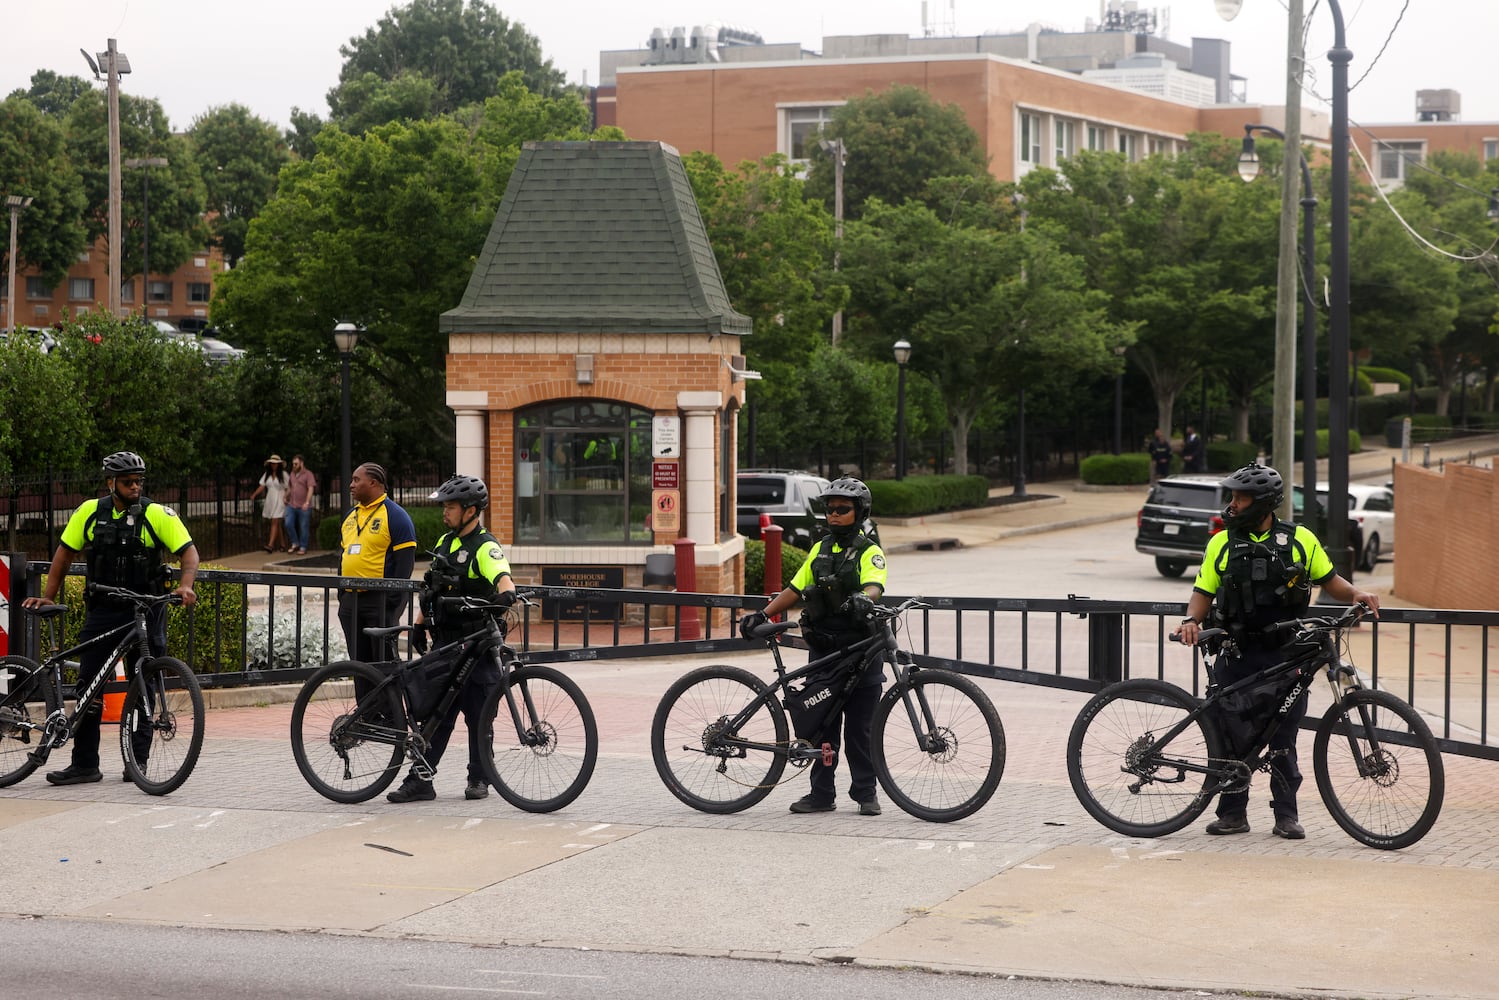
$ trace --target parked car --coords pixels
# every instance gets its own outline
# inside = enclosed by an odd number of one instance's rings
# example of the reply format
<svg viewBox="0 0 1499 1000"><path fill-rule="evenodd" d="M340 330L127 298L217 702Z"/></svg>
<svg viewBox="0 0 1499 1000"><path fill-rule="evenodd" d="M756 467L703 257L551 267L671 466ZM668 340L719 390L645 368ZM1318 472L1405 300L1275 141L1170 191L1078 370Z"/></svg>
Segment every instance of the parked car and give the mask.
<svg viewBox="0 0 1499 1000"><path fill-rule="evenodd" d="M225 363L245 357L246 352L219 339L205 336L198 341L199 345L210 361L217 363Z"/></svg>
<svg viewBox="0 0 1499 1000"><path fill-rule="evenodd" d="M1361 524L1356 518L1350 517L1347 530L1347 545L1355 554L1355 561L1365 548L1363 529ZM1304 503L1302 487L1294 485L1292 492L1293 520L1301 522ZM1318 503L1321 522L1326 523L1326 491L1318 492ZM1327 538L1325 532L1320 536L1323 546L1327 546ZM1358 563L1356 568L1361 569L1367 568Z"/></svg>
<svg viewBox="0 0 1499 1000"><path fill-rule="evenodd" d="M1392 553L1395 547L1394 503L1393 491L1387 486L1349 483L1349 514L1361 525L1362 543L1354 549L1358 554L1358 568L1365 571L1373 571L1383 553ZM1328 494L1328 483L1317 482L1317 495L1325 507Z"/></svg>
<svg viewBox="0 0 1499 1000"><path fill-rule="evenodd" d="M1179 577L1188 569L1198 566L1209 538L1224 527L1221 515L1229 500L1229 492L1217 477L1184 475L1164 478L1154 484L1137 518L1136 550L1154 557L1157 571L1166 577ZM1362 530L1358 520L1349 518L1349 545L1357 552L1365 551ZM1292 490L1292 518L1300 522L1304 505L1302 490L1296 485Z"/></svg>
<svg viewBox="0 0 1499 1000"><path fill-rule="evenodd" d="M45 354L50 352L56 344L56 340L51 331L45 328L35 327L25 327L20 331L29 343ZM8 341L10 331L0 329L0 342Z"/></svg>
<svg viewBox="0 0 1499 1000"><path fill-rule="evenodd" d="M826 522L817 500L830 484L827 479L803 471L772 469L740 470L737 477L737 529L740 534L752 539L761 538L760 520L762 514L769 515L772 522L783 528L783 542L808 550Z"/></svg>

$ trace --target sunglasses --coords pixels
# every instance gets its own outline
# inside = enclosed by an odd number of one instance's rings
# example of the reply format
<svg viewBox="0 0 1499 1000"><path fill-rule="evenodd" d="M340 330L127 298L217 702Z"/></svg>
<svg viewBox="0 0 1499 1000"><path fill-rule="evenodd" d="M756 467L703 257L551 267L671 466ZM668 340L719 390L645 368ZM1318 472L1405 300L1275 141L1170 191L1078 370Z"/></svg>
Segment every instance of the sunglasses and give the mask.
<svg viewBox="0 0 1499 1000"><path fill-rule="evenodd" d="M837 504L835 505L827 505L826 510L828 514L845 515L854 513L855 506L844 504Z"/></svg>
<svg viewBox="0 0 1499 1000"><path fill-rule="evenodd" d="M121 487L143 486L145 479L141 476L129 476L127 477L121 477L116 480Z"/></svg>

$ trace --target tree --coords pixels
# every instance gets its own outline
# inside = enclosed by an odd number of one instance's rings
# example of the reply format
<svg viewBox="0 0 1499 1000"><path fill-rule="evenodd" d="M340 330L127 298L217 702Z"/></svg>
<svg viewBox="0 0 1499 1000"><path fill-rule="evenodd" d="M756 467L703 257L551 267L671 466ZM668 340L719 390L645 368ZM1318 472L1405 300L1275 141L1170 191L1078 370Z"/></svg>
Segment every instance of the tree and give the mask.
<svg viewBox="0 0 1499 1000"><path fill-rule="evenodd" d="M39 70L32 75L30 89L12 91L11 97L23 97L29 100L45 115L59 119L63 118L76 100L85 93L94 89L88 80L78 76L63 76L49 70Z"/></svg>
<svg viewBox="0 0 1499 1000"><path fill-rule="evenodd" d="M86 231L82 218L86 202L82 179L68 158L65 131L60 120L43 114L28 98L13 95L0 105L0 185L5 193L31 197L33 201L20 216L17 248L18 270L25 264L38 269L51 287L60 282L86 246ZM7 275L11 216L7 210L0 214L0 275Z"/></svg>
<svg viewBox="0 0 1499 1000"><path fill-rule="evenodd" d="M249 224L274 194L279 169L290 159L285 142L271 124L259 118L240 104L212 108L195 119L188 133L203 177L212 243L219 248L228 266L233 268L243 255Z"/></svg>
<svg viewBox="0 0 1499 1000"><path fill-rule="evenodd" d="M388 102L396 108L429 85L435 97L428 109L431 114L449 113L496 95L499 79L510 70L521 71L527 89L546 97L557 97L563 93L565 78L542 54L539 41L482 0L413 0L404 6L392 8L377 24L339 49L345 61L337 85L327 94L334 121L354 132L352 118L371 118L370 105L375 89L365 74L390 83L403 79L402 98ZM421 86L417 78L424 77L429 83ZM381 100L389 101L389 90Z"/></svg>
<svg viewBox="0 0 1499 1000"><path fill-rule="evenodd" d="M24 336L0 340L0 393L8 402L0 411L0 481L11 480L18 476L43 475L48 468L71 469L82 461L91 430L84 398L73 386L68 370L38 349L37 345Z"/></svg>
<svg viewBox="0 0 1499 1000"><path fill-rule="evenodd" d="M868 199L876 197L892 207L922 196L930 179L944 177L984 178L988 170L978 137L957 104L941 105L922 89L898 84L885 91L853 99L834 111L825 135L842 140L847 154L844 170L844 214L847 219L859 219ZM832 209L834 199L835 167L828 154L815 144L808 149L812 166L807 182L809 197L818 198Z"/></svg>

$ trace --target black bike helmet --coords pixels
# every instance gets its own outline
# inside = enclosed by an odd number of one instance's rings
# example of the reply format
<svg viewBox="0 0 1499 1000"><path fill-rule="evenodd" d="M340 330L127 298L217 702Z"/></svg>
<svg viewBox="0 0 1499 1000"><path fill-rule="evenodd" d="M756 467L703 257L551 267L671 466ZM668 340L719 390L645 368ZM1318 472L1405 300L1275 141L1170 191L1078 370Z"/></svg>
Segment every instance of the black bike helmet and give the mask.
<svg viewBox="0 0 1499 1000"><path fill-rule="evenodd" d="M1255 499L1238 514L1232 514L1230 508L1226 507L1222 515L1225 525L1230 528L1255 528L1262 522L1267 514L1275 512L1281 505L1284 499L1284 483L1279 473L1274 469L1254 463L1243 467L1221 481L1219 485L1231 491L1248 492Z"/></svg>
<svg viewBox="0 0 1499 1000"><path fill-rule="evenodd" d="M872 507L872 495L867 485L860 480L850 477L843 477L833 481L818 499L825 505L828 500L834 498L847 498L855 503L855 524L861 523L870 515Z"/></svg>
<svg viewBox="0 0 1499 1000"><path fill-rule="evenodd" d="M136 474L144 475L146 471L144 460L137 454L129 451L120 451L107 456L102 463L102 469L105 477L113 477L121 475Z"/></svg>
<svg viewBox="0 0 1499 1000"><path fill-rule="evenodd" d="M477 477L455 474L430 495L429 499L442 503L451 501L460 503L464 507L474 507L481 510L487 508L489 500L487 488L483 481Z"/></svg>

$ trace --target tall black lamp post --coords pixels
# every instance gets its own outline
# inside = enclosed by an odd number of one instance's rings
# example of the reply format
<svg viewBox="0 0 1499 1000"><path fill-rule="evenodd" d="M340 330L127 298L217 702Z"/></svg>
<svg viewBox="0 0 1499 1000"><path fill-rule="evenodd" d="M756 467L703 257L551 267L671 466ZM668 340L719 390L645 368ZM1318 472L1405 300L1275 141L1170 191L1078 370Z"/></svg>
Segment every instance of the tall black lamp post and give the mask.
<svg viewBox="0 0 1499 1000"><path fill-rule="evenodd" d="M1315 261L1315 223L1317 202L1306 157L1301 154L1303 226L1302 247L1303 320L1302 327L1302 396L1303 404L1302 451L1302 483L1307 498L1316 495L1316 352L1317 330L1315 291L1317 287ZM1252 181L1259 173L1259 159L1255 151L1253 132L1260 132L1285 140L1285 134L1277 128L1262 124L1247 124L1237 170L1244 181ZM1315 532L1321 532L1317 506L1308 502L1304 507L1303 520Z"/></svg>
<svg viewBox="0 0 1499 1000"><path fill-rule="evenodd" d="M1122 345L1113 348L1114 355L1121 359L1120 368L1116 373L1114 390L1114 417L1113 454L1117 456L1122 453L1122 401L1123 357L1126 352L1126 347Z"/></svg>
<svg viewBox="0 0 1499 1000"><path fill-rule="evenodd" d="M903 338L893 344L893 354L898 367L897 402L896 425L897 423L895 479L900 480L904 478L907 466L906 460L905 390L907 364L911 356L912 345Z"/></svg>
<svg viewBox="0 0 1499 1000"><path fill-rule="evenodd" d="M350 361L361 332L359 327L352 323L342 322L336 325L333 335L341 360L341 479L343 508L346 512L350 508L351 447Z"/></svg>

